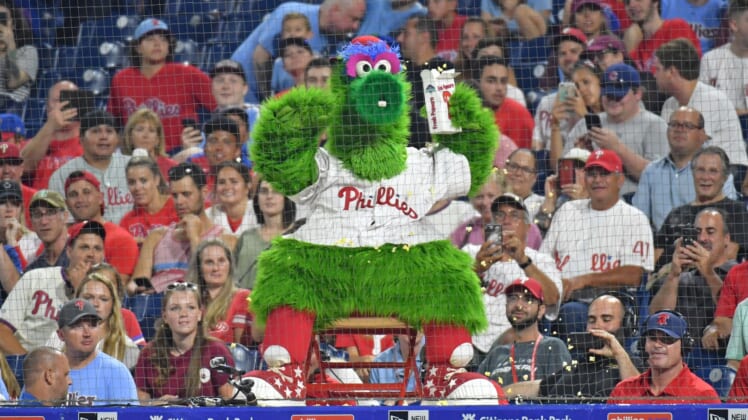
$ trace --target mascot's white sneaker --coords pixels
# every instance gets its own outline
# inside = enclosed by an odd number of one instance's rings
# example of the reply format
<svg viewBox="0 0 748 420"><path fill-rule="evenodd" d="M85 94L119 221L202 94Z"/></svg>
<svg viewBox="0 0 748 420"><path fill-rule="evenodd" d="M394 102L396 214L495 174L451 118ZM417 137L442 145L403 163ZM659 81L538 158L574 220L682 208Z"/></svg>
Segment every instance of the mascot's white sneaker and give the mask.
<svg viewBox="0 0 748 420"><path fill-rule="evenodd" d="M306 390L304 372L300 365L294 363L275 368L270 368L264 371L253 371L244 375L244 378L250 378L255 382L252 391L257 399L259 406L274 406L278 407L285 406L306 406Z"/></svg>
<svg viewBox="0 0 748 420"><path fill-rule="evenodd" d="M424 399L421 405L498 405L507 403L503 392L499 385L485 376L472 372L468 372L464 369L445 366L432 366L428 371L423 387Z"/></svg>

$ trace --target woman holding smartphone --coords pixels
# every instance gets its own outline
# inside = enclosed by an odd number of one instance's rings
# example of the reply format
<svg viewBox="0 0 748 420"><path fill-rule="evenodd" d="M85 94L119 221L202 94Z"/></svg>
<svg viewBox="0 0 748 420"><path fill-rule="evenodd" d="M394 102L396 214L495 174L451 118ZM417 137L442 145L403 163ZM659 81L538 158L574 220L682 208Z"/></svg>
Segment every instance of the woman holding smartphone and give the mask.
<svg viewBox="0 0 748 420"><path fill-rule="evenodd" d="M14 7L11 0L0 0L0 67L0 108L2 112L9 113L21 114L24 101L29 97L31 88L36 78L39 64L37 49L32 45L32 31L21 10Z"/></svg>

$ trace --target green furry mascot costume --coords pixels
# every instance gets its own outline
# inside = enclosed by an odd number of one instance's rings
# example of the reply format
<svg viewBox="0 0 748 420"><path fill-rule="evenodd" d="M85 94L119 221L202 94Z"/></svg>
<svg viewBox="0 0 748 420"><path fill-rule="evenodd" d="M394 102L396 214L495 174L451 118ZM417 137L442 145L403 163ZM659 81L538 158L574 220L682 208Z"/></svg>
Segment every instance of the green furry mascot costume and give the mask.
<svg viewBox="0 0 748 420"><path fill-rule="evenodd" d="M458 84L449 102L452 124L463 129L457 134L434 136L439 145L429 151L407 148L409 133L408 100L411 90L401 71L398 50L377 38L368 36L355 38L340 54L342 61L334 68L330 92L317 89L295 89L282 97L265 103L253 134L254 141L251 151L256 170L279 191L311 209L306 223L295 232L278 239L259 257L257 282L250 303L259 323L266 323L263 356L270 369L246 374L256 382L253 391L261 405L303 404L306 394L302 372L315 325L321 326L354 313L378 316L393 316L423 329L426 340L426 357L430 366L424 387L425 398L445 400L449 403L497 404L505 401L500 387L482 375L465 372L463 368L472 358L470 335L487 325L478 278L472 270L472 258L437 237L422 219L438 201L476 192L490 173L499 134L490 111L483 108L474 90ZM326 130L328 138L325 148L318 148L318 138Z"/></svg>

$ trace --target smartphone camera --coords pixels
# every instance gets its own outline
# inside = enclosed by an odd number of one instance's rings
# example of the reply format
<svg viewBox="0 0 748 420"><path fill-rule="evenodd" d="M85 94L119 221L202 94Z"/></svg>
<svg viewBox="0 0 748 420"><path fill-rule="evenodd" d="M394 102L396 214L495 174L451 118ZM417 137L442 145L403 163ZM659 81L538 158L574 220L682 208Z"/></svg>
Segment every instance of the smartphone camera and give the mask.
<svg viewBox="0 0 748 420"><path fill-rule="evenodd" d="M503 242L503 235L502 226L499 224L487 224L484 229L485 239L488 243L489 242L494 245L502 246ZM502 253L504 249L500 249L497 253Z"/></svg>
<svg viewBox="0 0 748 420"><path fill-rule="evenodd" d="M683 246L690 246L697 242L697 231L695 227L688 225L682 227L681 231L681 235L682 239L681 244Z"/></svg>

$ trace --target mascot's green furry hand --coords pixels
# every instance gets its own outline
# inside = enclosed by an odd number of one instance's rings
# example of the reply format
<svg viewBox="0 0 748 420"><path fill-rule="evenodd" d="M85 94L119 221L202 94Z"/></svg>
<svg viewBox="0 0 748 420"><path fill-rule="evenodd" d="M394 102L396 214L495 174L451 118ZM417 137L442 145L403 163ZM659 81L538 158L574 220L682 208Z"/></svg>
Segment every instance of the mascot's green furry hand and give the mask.
<svg viewBox="0 0 748 420"><path fill-rule="evenodd" d="M496 125L492 111L482 106L481 100L475 91L463 83L459 83L455 86L455 91L449 99L449 111L452 123L456 127L462 128L461 132L453 134L436 134L431 137L441 146L448 148L456 153L465 155L469 162L471 170L471 187L469 195L475 194L480 188L488 177L493 165L494 156L498 147L499 131Z"/></svg>
<svg viewBox="0 0 748 420"><path fill-rule="evenodd" d="M277 190L286 195L295 194L314 182L318 173L314 156L319 146L319 138L328 125L334 101L329 91L316 88L295 88L279 98L267 101L264 105L258 121L252 134L253 142L250 152L254 162L254 169L265 176Z"/></svg>

